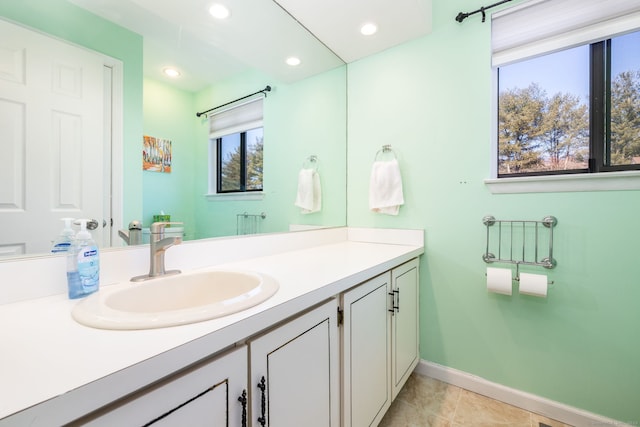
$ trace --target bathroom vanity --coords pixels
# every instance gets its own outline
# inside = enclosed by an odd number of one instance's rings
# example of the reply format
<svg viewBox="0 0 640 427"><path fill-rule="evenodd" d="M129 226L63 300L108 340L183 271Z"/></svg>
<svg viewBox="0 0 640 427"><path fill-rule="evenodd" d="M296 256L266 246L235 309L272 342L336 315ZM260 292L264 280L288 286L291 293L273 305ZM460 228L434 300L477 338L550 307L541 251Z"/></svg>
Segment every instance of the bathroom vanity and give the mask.
<svg viewBox="0 0 640 427"><path fill-rule="evenodd" d="M16 327L2 332L3 351L0 368L3 380L0 391L0 426L27 425L194 425L193 420L201 420L209 425L270 426L353 426L377 424L418 362L418 320L419 256L424 252L423 231L342 228L233 239L221 239L173 248L176 257L166 261L187 270L210 267L259 271L277 280L281 288L267 301L238 313L193 324L146 330L111 330L90 328L74 321L69 314L77 302L67 300L62 294L0 305L0 322ZM129 274L123 259L142 255L126 251L120 251L105 259L106 269L115 264Z"/></svg>

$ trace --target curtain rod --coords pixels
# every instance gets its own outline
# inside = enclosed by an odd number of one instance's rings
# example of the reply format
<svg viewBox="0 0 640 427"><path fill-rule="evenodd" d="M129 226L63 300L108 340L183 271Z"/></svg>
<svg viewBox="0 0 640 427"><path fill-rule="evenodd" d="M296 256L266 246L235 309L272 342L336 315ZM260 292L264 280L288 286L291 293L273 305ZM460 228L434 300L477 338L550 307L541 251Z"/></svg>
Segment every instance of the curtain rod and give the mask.
<svg viewBox="0 0 640 427"><path fill-rule="evenodd" d="M496 3L492 4L488 6L481 7L481 8L472 12L466 13L461 12L456 16L455 20L458 22L462 23L462 21L471 15L481 12L482 14L482 22L485 22L486 17L485 12L486 10L502 4L510 1L512 0L503 0Z"/></svg>
<svg viewBox="0 0 640 427"><path fill-rule="evenodd" d="M265 98L267 95L266 93L271 91L271 86L267 85L264 89L261 90L234 100L215 107L205 111L196 113L196 116L199 117L204 114L206 114L212 111L223 107L234 103L245 99L258 94L264 94Z"/></svg>

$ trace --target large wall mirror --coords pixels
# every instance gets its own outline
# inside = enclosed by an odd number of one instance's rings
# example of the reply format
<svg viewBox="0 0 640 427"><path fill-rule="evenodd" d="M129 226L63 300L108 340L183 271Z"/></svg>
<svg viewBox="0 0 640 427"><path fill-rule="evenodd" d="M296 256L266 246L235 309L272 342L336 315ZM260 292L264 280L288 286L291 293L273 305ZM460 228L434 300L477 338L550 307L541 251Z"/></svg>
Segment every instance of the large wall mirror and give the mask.
<svg viewBox="0 0 640 427"><path fill-rule="evenodd" d="M4 163L0 173L0 259L47 253L63 226L62 218L92 217L102 223L91 233L107 247L127 246L118 233L136 219L147 229L156 214L170 215L171 221L182 222L185 240L251 233L283 232L300 228L346 225L346 65L272 0L228 0L233 20L213 23L207 11L211 2L201 0L177 1L137 0L23 0L0 4L1 29L0 48L0 142ZM272 89L263 100L264 112L263 192L247 197L234 195L212 196L209 192L211 158L208 115L195 116L201 112L268 87ZM104 63L95 69L95 82L89 68L75 69L57 55L45 66L36 64L37 74L28 71L31 52L16 42L23 37L45 56L54 50L32 34L82 48ZM321 181L322 209L308 215L295 205L299 173L313 156ZM171 171L143 170L143 136L171 142ZM27 84L40 85L72 98L89 91L83 84L108 97L66 108L53 99L15 89ZM183 70L183 79L172 80L160 72L169 65ZM303 60L296 69L286 65L284 60L294 54ZM90 113L93 103L100 108L97 119L77 118ZM49 142L33 149L32 139ZM97 206L93 212L82 211L90 202ZM93 137L85 132L100 129ZM245 224L245 213L254 223ZM30 210L37 205L41 213Z"/></svg>

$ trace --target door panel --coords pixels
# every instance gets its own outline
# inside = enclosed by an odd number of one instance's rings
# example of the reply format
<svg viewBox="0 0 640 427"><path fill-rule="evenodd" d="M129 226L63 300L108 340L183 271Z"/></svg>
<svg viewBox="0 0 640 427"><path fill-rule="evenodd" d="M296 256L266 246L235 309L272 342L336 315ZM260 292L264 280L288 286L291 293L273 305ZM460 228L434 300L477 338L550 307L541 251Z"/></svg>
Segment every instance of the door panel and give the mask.
<svg viewBox="0 0 640 427"><path fill-rule="evenodd" d="M190 427L221 426L243 426L243 408L238 399L247 388L247 346L241 346L223 355L174 375L121 401L71 423L68 427L152 426L186 426Z"/></svg>
<svg viewBox="0 0 640 427"><path fill-rule="evenodd" d="M226 381L215 386L192 400L149 425L156 427L171 427L182 426L197 427L226 426L230 425L227 414L228 410L235 406L230 404L229 399L229 385Z"/></svg>
<svg viewBox="0 0 640 427"><path fill-rule="evenodd" d="M296 425L315 426L330 426L329 384L330 378L330 352L328 336L329 321L325 320L268 355L269 426L292 426ZM323 394L318 396L314 395L318 391ZM308 405L309 401L314 404Z"/></svg>
<svg viewBox="0 0 640 427"><path fill-rule="evenodd" d="M418 263L417 258L396 268L392 272L392 279L393 289L398 290L398 309L393 318L393 343L392 348L394 352L392 359L393 363L392 368L393 390L392 397L395 398L416 366L419 360L419 286Z"/></svg>
<svg viewBox="0 0 640 427"><path fill-rule="evenodd" d="M334 299L249 342L250 357L252 408L251 427L272 426L338 427L340 423L339 377L340 373L338 349L337 305ZM262 416L262 390L258 387L263 376L265 378L264 397L264 420L259 420Z"/></svg>
<svg viewBox="0 0 640 427"><path fill-rule="evenodd" d="M52 240L56 238L63 226L60 217L93 218L103 221L103 178L109 171L103 171L104 114L104 58L98 54L46 36L40 33L0 20L0 150L5 160L0 170L0 250L33 253L50 252ZM102 228L92 233L94 239L102 246Z"/></svg>
<svg viewBox="0 0 640 427"><path fill-rule="evenodd" d="M391 380L390 376L391 352L391 326L389 309L391 308L389 292L390 286L390 274L386 273L370 280L343 294L344 320L342 343L344 356L343 378L344 426L353 427L377 425L391 404Z"/></svg>

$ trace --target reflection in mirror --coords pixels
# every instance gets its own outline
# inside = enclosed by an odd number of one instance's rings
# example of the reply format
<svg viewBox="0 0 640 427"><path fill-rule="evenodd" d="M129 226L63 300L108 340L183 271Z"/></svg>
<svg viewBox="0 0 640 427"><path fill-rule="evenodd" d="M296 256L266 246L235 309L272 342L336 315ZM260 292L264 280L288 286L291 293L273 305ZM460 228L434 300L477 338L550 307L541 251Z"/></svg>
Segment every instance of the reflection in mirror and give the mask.
<svg viewBox="0 0 640 427"><path fill-rule="evenodd" d="M172 9L178 2L115 0L88 1L80 0L25 1L0 3L2 64L30 63L32 53L48 49L25 48L5 24L19 27L27 40L33 34L80 48L100 64L96 70L109 71L92 85L99 96L96 111L98 122L83 117L90 107L79 107L66 111L55 105L30 118L32 104L15 109L24 99L0 103L0 142L3 152L15 160L12 167L3 168L0 179L0 256L46 253L64 226L61 217L92 217L107 225L91 232L105 246L124 246L130 222L142 221L142 242L155 215L168 215L172 221L184 222L184 239L198 239L255 232L264 233L281 232L304 227L341 226L346 224L346 66L319 42L311 48L311 36L275 3L260 0L236 2L243 6L232 14L236 21L224 26L226 32L203 42L201 35L207 23L189 20L189 4L203 2L180 2L180 11ZM209 118L195 114L260 90L268 84L273 88L264 99L263 191L248 197L241 195L209 195L211 164ZM321 211L306 215L295 205L299 172L310 156L316 156L322 192ZM143 135L171 142L170 172L142 171ZM157 68L198 63L197 59L217 58L199 67L196 83L175 83L159 74ZM66 85L76 81L69 76L82 75L81 84L90 84L84 66L81 74L71 72L73 60L51 57L49 63L61 65L56 79ZM293 51L303 59L297 71L285 65L286 40L305 41ZM22 83L7 80L4 66L0 73L0 99ZM245 10L255 12L249 16L261 16L258 24L236 27ZM49 141L49 158L31 147L31 138ZM16 133L14 123L23 123L24 134ZM243 219L256 217L255 224L244 225ZM166 47L167 62L161 62L162 46ZM183 76L188 79L192 74L185 65ZM43 87L56 78L46 75ZM184 57L186 52L196 53L195 59ZM97 207L86 207L90 198ZM40 212L30 211L36 204ZM92 3L94 10L83 9ZM260 44L278 42L270 47ZM323 66L318 59L330 61Z"/></svg>

